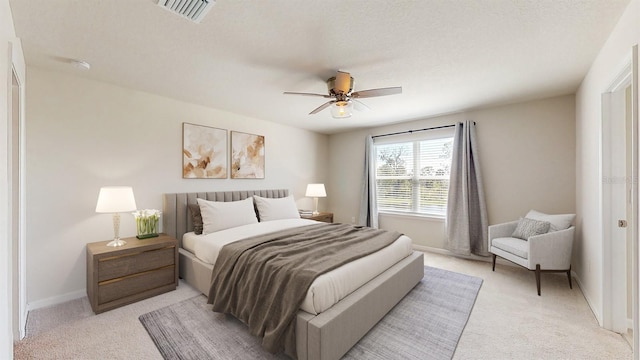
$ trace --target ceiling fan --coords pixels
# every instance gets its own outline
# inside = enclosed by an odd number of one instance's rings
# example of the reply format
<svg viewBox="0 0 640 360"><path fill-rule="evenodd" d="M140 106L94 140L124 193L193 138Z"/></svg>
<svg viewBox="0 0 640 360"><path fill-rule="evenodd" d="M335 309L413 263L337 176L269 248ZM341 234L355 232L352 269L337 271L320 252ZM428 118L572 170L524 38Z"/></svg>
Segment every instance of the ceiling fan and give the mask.
<svg viewBox="0 0 640 360"><path fill-rule="evenodd" d="M331 99L310 112L309 115L315 114L330 106L333 118L346 118L351 116L351 109L355 106L357 110L359 106L369 110L369 108L357 99L375 97L398 94L402 94L402 87L391 87L358 91L352 93L354 81L349 72L338 71L336 76L330 78L326 81L328 89L328 94L305 93L299 92L284 92L284 94L291 95L316 96Z"/></svg>

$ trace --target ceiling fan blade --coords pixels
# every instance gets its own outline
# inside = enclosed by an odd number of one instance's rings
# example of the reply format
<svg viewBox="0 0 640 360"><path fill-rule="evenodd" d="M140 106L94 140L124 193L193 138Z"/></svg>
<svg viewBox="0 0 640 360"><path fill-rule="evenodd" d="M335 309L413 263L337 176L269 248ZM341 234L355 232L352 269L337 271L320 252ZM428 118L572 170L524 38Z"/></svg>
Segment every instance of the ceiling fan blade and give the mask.
<svg viewBox="0 0 640 360"><path fill-rule="evenodd" d="M283 94L290 95L294 95L313 96L317 96L327 98L331 98L331 96L324 94L307 93L297 92L283 92Z"/></svg>
<svg viewBox="0 0 640 360"><path fill-rule="evenodd" d="M387 88L373 89L354 92L351 95L352 98L365 98L382 96L398 94L402 94L402 87L389 87Z"/></svg>
<svg viewBox="0 0 640 360"><path fill-rule="evenodd" d="M347 94L351 89L351 77L350 73L341 71L338 71L336 75L335 83L334 88L337 92L342 92L343 94Z"/></svg>
<svg viewBox="0 0 640 360"><path fill-rule="evenodd" d="M359 100L353 99L350 100L354 103L354 109L358 111L371 111L371 108Z"/></svg>
<svg viewBox="0 0 640 360"><path fill-rule="evenodd" d="M333 100L325 103L315 109L308 114L310 115L315 114L323 110L331 105L336 101L334 100Z"/></svg>

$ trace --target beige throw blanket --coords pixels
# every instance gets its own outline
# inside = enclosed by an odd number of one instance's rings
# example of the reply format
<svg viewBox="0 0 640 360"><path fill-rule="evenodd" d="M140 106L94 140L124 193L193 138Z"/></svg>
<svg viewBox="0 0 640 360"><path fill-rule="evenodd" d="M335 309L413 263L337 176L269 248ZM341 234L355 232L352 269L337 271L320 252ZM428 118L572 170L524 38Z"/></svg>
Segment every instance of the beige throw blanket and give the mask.
<svg viewBox="0 0 640 360"><path fill-rule="evenodd" d="M248 325L251 335L263 337L262 346L270 352L275 353L285 350L289 356L296 357L294 320L310 286L316 277L349 262L377 251L394 242L401 234L377 229L358 227L347 224L315 224L253 237L229 244L222 248L214 267L211 287L208 302L213 305L213 311L231 314Z"/></svg>

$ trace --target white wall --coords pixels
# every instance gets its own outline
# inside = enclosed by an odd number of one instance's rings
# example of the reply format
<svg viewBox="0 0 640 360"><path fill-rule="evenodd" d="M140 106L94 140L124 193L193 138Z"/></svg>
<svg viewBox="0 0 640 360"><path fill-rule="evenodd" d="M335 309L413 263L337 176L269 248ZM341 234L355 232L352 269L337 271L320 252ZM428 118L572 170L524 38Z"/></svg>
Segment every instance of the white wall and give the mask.
<svg viewBox="0 0 640 360"><path fill-rule="evenodd" d="M615 78L631 60L631 47L640 42L640 0L632 0L589 70L576 94L576 201L578 230L577 235L577 244L574 254L577 260L574 268L582 289L597 318L601 323L603 287L602 278L602 255L603 243L600 211L601 207L600 149L601 137L601 94L607 90Z"/></svg>
<svg viewBox="0 0 640 360"><path fill-rule="evenodd" d="M14 27L8 0L0 0L0 230L0 358L7 359L13 358L12 304L12 246L9 234L10 198L10 187L8 181L8 157L9 147L7 135L10 124L11 80L11 64L10 43L15 37Z"/></svg>
<svg viewBox="0 0 640 360"><path fill-rule="evenodd" d="M368 133L374 135L451 124L459 121L472 120L477 124L478 147L490 224L514 220L532 208L551 213L573 213L575 209L575 104L573 94L541 100L476 110L394 125L330 136L330 172L332 176L327 190L330 208L338 222L350 222L352 217L358 218L364 155L364 139ZM398 230L412 237L415 245L439 248L444 246L444 225L442 220L380 215L380 228Z"/></svg>
<svg viewBox="0 0 640 360"><path fill-rule="evenodd" d="M290 189L301 207L311 208L312 200L303 198L307 182L326 182L328 136L178 101L142 92L55 72L29 67L27 87L27 223L28 301L33 308L85 295L85 244L113 238L111 215L96 214L95 209L99 187L109 185L128 185L133 187L138 208L162 208L162 193L169 192L240 190L276 188ZM227 180L182 179L182 122L265 135L266 153L266 178L262 180ZM135 235L133 217L122 215L121 237Z"/></svg>

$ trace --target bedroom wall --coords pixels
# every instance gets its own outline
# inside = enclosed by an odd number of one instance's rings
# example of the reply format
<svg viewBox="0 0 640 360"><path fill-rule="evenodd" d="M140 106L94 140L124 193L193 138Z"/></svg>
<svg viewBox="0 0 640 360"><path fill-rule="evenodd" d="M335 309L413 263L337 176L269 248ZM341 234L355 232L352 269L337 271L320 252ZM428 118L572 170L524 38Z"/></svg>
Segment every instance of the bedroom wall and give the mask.
<svg viewBox="0 0 640 360"><path fill-rule="evenodd" d="M162 208L161 193L170 192L241 190L276 188L290 188L300 207L311 208L312 200L304 197L307 182L327 182L328 136L274 123L186 103L71 75L28 67L27 111L27 227L28 299L31 309L85 295L85 243L112 239L113 233L111 214L95 214L95 209L99 187L110 185L128 185L133 187L138 208ZM266 180L182 179L182 122L265 135ZM134 236L135 232L133 216L122 214L121 236Z"/></svg>
<svg viewBox="0 0 640 360"><path fill-rule="evenodd" d="M335 213L335 220L342 222L351 222L352 218L358 219L364 154L364 141L367 134L373 135L452 124L459 121L472 120L476 122L479 152L490 225L513 220L525 215L531 208L550 213L575 213L575 104L573 94L541 100L469 111L399 124L346 133L331 135L329 141L330 172L335 175L330 179L329 209ZM380 214L380 228L399 230L410 236L418 247L445 248L444 220L412 216L403 216Z"/></svg>
<svg viewBox="0 0 640 360"><path fill-rule="evenodd" d="M576 247L573 253L576 259L574 269L582 290L598 320L602 324L602 300L603 294L602 263L602 252L603 244L601 220L601 187L600 164L601 120L601 94L607 90L612 82L631 60L631 49L634 44L640 43L640 0L632 0L595 60L576 93L576 179L576 201L578 230Z"/></svg>

